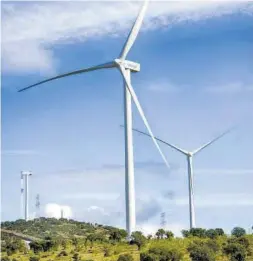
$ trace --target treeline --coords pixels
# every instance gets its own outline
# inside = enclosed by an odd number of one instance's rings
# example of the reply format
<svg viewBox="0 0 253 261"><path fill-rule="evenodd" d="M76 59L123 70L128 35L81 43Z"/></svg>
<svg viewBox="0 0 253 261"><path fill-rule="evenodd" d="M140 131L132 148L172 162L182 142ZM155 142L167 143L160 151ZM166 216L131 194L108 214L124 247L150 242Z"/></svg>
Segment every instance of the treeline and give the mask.
<svg viewBox="0 0 253 261"><path fill-rule="evenodd" d="M186 251L187 249L188 254L192 261L214 261L221 257L225 258L219 260L242 261L247 260L253 260L252 251L253 245L253 237L247 236L245 228L235 227L231 232L231 236L227 236L221 228L212 229L194 228L187 230L182 230L182 234L187 242ZM178 261L183 260L185 253L183 249L170 247L168 243L161 242L141 253L140 258L141 261L163 261L168 260ZM155 235L155 240L166 239L173 240L173 234L172 232L159 229Z"/></svg>

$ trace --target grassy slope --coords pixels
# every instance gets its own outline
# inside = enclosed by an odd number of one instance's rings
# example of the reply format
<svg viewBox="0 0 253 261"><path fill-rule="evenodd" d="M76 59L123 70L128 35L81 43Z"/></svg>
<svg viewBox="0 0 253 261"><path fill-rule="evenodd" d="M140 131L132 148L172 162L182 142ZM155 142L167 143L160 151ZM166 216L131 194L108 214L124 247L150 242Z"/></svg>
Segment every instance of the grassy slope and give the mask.
<svg viewBox="0 0 253 261"><path fill-rule="evenodd" d="M66 251L69 256L58 256L62 249L56 251L52 251L44 253L40 253L39 256L41 261L53 261L51 260L60 261L68 261L72 260L74 253L78 253L81 260L83 261L87 260L100 261L116 261L119 255L127 253L132 255L134 257L134 261L140 261L140 252L138 251L136 246L130 246L123 243L115 245L110 245L110 256L104 258L104 250L105 244L94 244L94 247L88 246L87 248L83 247L77 250L72 246L67 246ZM166 245L166 247L179 249L184 253L184 257L181 261L191 261L188 253L186 249L188 245L192 239L185 239L177 238L170 240L150 240L148 243L141 251L147 250L151 247L156 246ZM34 255L31 251L26 254L17 253L11 256L11 258L15 258L20 261L29 261L30 256ZM219 253L217 253L216 261L229 261L228 257L225 256L224 257L220 251ZM251 243L251 247L253 251L253 237L249 236ZM222 244L226 240L221 238L219 243ZM248 257L247 261L252 261L253 257Z"/></svg>

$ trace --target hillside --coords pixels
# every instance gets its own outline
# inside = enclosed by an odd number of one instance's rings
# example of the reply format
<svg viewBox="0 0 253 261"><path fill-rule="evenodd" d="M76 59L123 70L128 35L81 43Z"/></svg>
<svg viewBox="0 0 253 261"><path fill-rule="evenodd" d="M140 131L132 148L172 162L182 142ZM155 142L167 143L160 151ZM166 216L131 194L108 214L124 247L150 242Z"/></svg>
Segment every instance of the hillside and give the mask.
<svg viewBox="0 0 253 261"><path fill-rule="evenodd" d="M109 238L112 231L116 230L120 233L125 233L125 231L120 229L115 228L108 226L102 226L102 225L80 222L73 220L49 218L39 218L41 219L36 219L25 222L24 220L18 220L14 222L3 222L1 225L3 230L4 229L19 232L27 235L42 239L48 236L55 238L61 238L68 239L74 236L82 238L86 238L87 236L92 235L99 237L105 237Z"/></svg>
<svg viewBox="0 0 253 261"><path fill-rule="evenodd" d="M5 222L1 223L1 240L2 261L91 261L192 261L253 261L253 235L246 235L245 229L239 228L233 229L232 236L225 235L222 229L211 229L207 230L199 228L182 231L183 238L175 238L172 232L161 229L154 235L146 238L141 232L134 232L130 243L126 241L126 231L112 227L63 219L58 220L53 218L41 218L30 221L18 220L14 222ZM22 239L26 238L32 240L29 250Z"/></svg>

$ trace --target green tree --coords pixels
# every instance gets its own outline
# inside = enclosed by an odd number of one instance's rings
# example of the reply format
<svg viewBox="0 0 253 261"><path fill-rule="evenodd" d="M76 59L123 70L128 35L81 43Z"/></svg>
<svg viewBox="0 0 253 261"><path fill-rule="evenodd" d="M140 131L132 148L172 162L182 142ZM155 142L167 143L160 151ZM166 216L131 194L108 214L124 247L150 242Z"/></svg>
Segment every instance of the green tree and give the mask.
<svg viewBox="0 0 253 261"><path fill-rule="evenodd" d="M35 242L32 242L28 245L30 245L30 249L36 254L38 254L40 252L44 251L43 246L41 243L42 242L33 241Z"/></svg>
<svg viewBox="0 0 253 261"><path fill-rule="evenodd" d="M110 240L118 242L121 241L122 237L123 234L124 236L124 232L119 230L120 229L114 229L110 231L109 238Z"/></svg>
<svg viewBox="0 0 253 261"><path fill-rule="evenodd" d="M186 238L190 236L190 234L189 230L182 230L181 232L184 238Z"/></svg>
<svg viewBox="0 0 253 261"><path fill-rule="evenodd" d="M136 246L137 244L139 251L141 247L145 245L146 241L146 237L141 233L143 232L137 231L135 232L133 232L131 236L132 240L131 238L130 244L136 244Z"/></svg>
<svg viewBox="0 0 253 261"><path fill-rule="evenodd" d="M125 239L126 238L128 234L126 230L122 229L119 229L119 234L120 232L121 239Z"/></svg>
<svg viewBox="0 0 253 261"><path fill-rule="evenodd" d="M205 233L206 235L206 236L212 239L219 237L218 236L218 234L216 230L214 229L208 229L208 231L207 229Z"/></svg>
<svg viewBox="0 0 253 261"><path fill-rule="evenodd" d="M50 251L52 248L56 247L56 245L57 245L55 241L50 238L51 239L45 240L41 242L43 249L44 252Z"/></svg>
<svg viewBox="0 0 253 261"><path fill-rule="evenodd" d="M173 232L169 231L166 231L165 234L166 238L169 239L173 238L174 236Z"/></svg>
<svg viewBox="0 0 253 261"><path fill-rule="evenodd" d="M123 254L125 255L120 255L117 260L118 261L134 261L133 257L129 254Z"/></svg>
<svg viewBox="0 0 253 261"><path fill-rule="evenodd" d="M191 228L189 232L190 234L191 235L197 237L202 238L206 237L206 230L202 228Z"/></svg>
<svg viewBox="0 0 253 261"><path fill-rule="evenodd" d="M153 237L150 233L147 237L148 240L152 239L152 237Z"/></svg>
<svg viewBox="0 0 253 261"><path fill-rule="evenodd" d="M215 230L218 236L223 236L225 234L223 229L221 228L216 228Z"/></svg>
<svg viewBox="0 0 253 261"><path fill-rule="evenodd" d="M246 230L240 227L235 227L231 232L232 235L236 237L240 237L246 235Z"/></svg>
<svg viewBox="0 0 253 261"><path fill-rule="evenodd" d="M158 239L162 239L163 238L165 234L165 230L163 229L158 229L158 232L157 230L156 235Z"/></svg>

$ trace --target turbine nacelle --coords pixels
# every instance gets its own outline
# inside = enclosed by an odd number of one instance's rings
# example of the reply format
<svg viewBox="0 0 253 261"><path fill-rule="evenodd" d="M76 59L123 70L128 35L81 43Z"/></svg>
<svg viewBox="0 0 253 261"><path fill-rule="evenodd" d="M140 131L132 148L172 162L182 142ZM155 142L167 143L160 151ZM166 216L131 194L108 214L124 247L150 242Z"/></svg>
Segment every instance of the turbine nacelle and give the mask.
<svg viewBox="0 0 253 261"><path fill-rule="evenodd" d="M132 71L133 72L139 72L140 70L140 65L141 64L137 63L131 61L119 59L116 59L114 60L117 65L121 65L126 69L128 69Z"/></svg>
<svg viewBox="0 0 253 261"><path fill-rule="evenodd" d="M33 174L29 171L22 171L21 174L21 178L24 176L30 176Z"/></svg>

